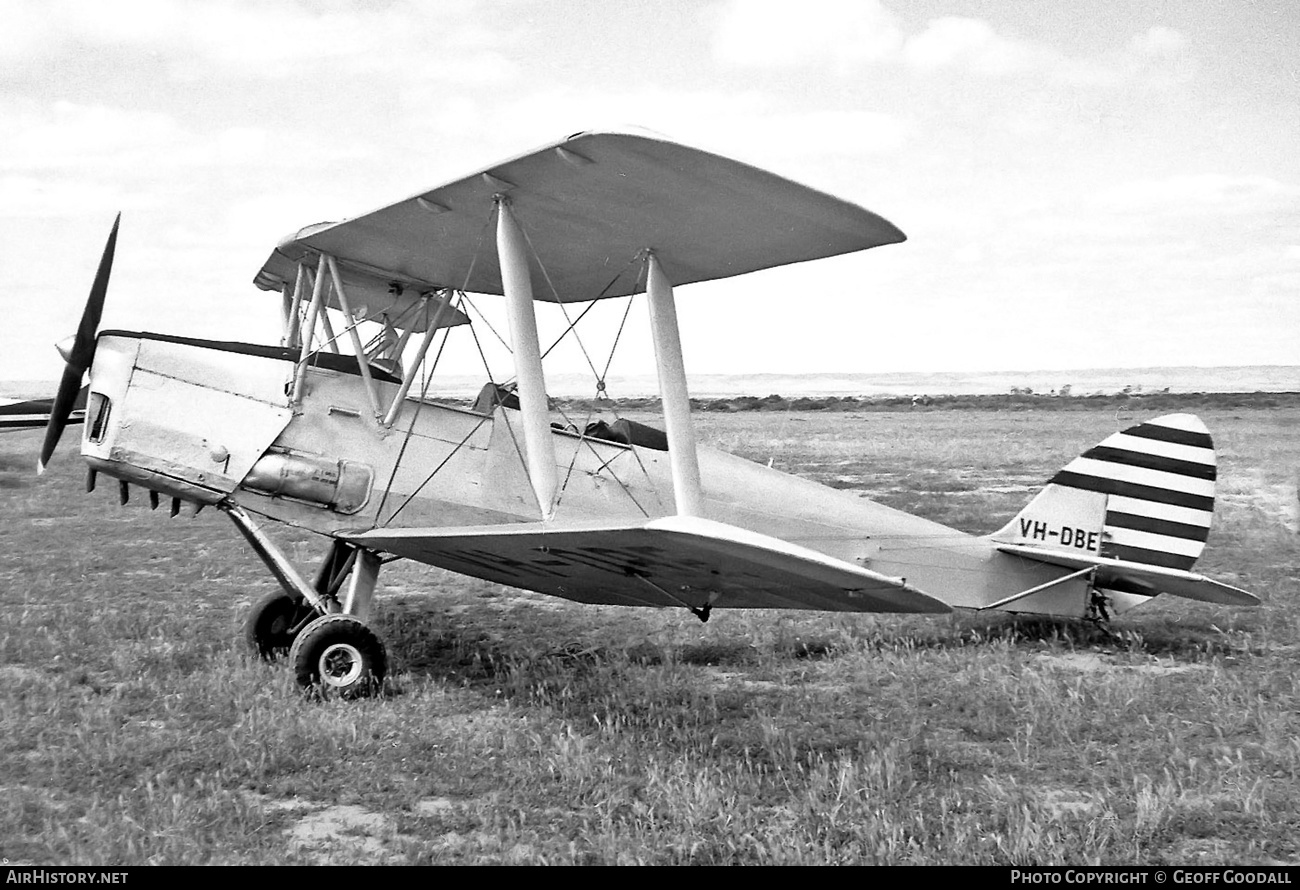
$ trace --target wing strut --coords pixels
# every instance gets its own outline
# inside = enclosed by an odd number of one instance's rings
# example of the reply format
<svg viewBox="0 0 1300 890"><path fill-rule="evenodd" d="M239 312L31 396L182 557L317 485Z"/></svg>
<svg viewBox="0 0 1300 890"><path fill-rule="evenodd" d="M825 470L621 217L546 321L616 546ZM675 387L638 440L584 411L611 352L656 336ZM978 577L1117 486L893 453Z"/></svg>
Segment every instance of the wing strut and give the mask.
<svg viewBox="0 0 1300 890"><path fill-rule="evenodd" d="M391 427L395 421L415 379L418 371L433 341L435 335L452 301L453 293L450 289L445 289L440 294L439 301L431 320L427 325L427 329L400 387L382 421L383 427ZM396 354L401 356L403 343L396 349ZM425 308L427 313L428 297L425 297ZM405 336L413 329L408 327Z"/></svg>
<svg viewBox="0 0 1300 890"><path fill-rule="evenodd" d="M647 296L670 459L677 515L703 517L703 500L695 437L691 418L689 397L672 286L662 269L654 252L647 253Z"/></svg>
<svg viewBox="0 0 1300 890"><path fill-rule="evenodd" d="M298 262L296 266L296 276L291 304L286 318L285 335L282 341L284 345L292 349L300 347L301 323L301 307L304 297L306 286L306 270L304 262Z"/></svg>
<svg viewBox="0 0 1300 890"><path fill-rule="evenodd" d="M357 321L353 315L344 290L335 258L331 255L322 255L327 263L336 296L340 305L357 360L357 364L372 411L373 416L377 419L381 419L384 413L380 406L379 400L366 356L357 327ZM331 341L337 341L330 331Z"/></svg>
<svg viewBox="0 0 1300 890"><path fill-rule="evenodd" d="M301 347L299 359L296 369L291 401L294 413L300 413L305 389L308 362L314 337L317 319L322 309L326 271L326 258L323 253L319 259L318 266L313 286L313 291L307 317L300 327L305 334L301 339Z"/></svg>
<svg viewBox="0 0 1300 890"><path fill-rule="evenodd" d="M497 246L508 313L512 350L518 387L528 473L544 519L552 518L558 481L557 469L533 298L533 293L524 238L506 197L500 194L496 199L498 215Z"/></svg>

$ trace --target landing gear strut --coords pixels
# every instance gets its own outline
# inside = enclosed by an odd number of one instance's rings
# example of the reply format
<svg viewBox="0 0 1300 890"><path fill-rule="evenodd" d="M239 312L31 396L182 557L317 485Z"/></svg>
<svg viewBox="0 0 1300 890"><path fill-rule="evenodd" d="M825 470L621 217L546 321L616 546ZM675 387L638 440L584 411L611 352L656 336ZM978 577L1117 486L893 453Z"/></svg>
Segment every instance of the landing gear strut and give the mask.
<svg viewBox="0 0 1300 890"><path fill-rule="evenodd" d="M367 695L381 688L387 669L386 652L380 638L366 625L381 563L378 553L335 538L311 585L306 582L282 552L239 505L227 504L222 507L284 588L258 602L246 624L246 641L255 654L270 660L287 654L300 687L324 694L353 698Z"/></svg>

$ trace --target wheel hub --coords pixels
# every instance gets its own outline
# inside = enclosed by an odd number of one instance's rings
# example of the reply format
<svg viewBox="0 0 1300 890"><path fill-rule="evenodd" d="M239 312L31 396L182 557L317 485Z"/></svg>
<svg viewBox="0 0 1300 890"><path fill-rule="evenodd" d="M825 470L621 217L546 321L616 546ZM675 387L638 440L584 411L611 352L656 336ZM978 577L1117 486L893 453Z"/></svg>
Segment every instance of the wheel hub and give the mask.
<svg viewBox="0 0 1300 890"><path fill-rule="evenodd" d="M348 643L334 643L327 647L320 656L319 663L321 681L330 686L342 688L347 687L359 680L363 670L363 656L358 648Z"/></svg>

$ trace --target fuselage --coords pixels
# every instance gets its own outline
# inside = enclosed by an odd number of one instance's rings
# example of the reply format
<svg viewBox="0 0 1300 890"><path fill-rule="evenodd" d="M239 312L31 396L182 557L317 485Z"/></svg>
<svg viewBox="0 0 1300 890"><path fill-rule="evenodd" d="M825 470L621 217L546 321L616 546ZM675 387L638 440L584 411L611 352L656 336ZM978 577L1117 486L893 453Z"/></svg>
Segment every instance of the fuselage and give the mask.
<svg viewBox="0 0 1300 890"><path fill-rule="evenodd" d="M406 398L392 425L376 420L353 357L319 353L308 372L300 405L292 405L286 386L295 370L288 350L127 332L101 333L90 378L92 394L81 451L93 470L184 500L212 504L227 502L282 523L337 537L378 528L440 528L548 522L561 526L595 520L634 522L672 515L675 509L669 451L582 435L557 414L552 436L557 487L550 504L540 504L524 459L519 411L497 405L480 411L414 397ZM1087 587L1079 578L1017 600L1016 595L1062 577L1062 569L999 552L995 543L874 502L857 492L832 489L707 447L698 448L704 518L775 537L897 578L957 608L988 608L1012 597L1015 610L1080 616L1086 607ZM374 382L386 400L399 388L381 377Z"/></svg>

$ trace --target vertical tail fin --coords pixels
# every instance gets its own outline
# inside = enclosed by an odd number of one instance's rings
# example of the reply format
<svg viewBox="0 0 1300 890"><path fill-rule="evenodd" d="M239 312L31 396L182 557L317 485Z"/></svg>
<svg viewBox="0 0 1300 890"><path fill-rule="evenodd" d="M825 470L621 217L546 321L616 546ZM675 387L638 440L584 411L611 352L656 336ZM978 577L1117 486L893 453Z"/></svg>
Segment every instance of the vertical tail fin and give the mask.
<svg viewBox="0 0 1300 890"><path fill-rule="evenodd" d="M1204 549L1212 519L1217 462L1208 430L1196 415L1172 413L1115 433L1068 464L1051 479L1045 489L1003 529L991 537L1000 542L1078 553L1188 571Z"/></svg>

